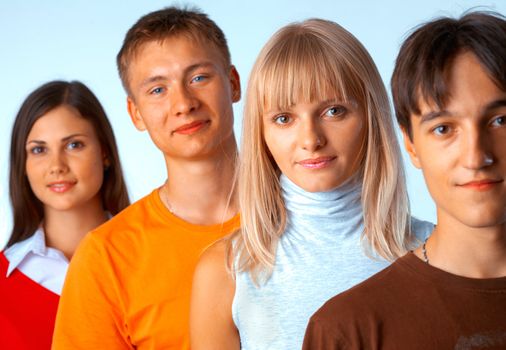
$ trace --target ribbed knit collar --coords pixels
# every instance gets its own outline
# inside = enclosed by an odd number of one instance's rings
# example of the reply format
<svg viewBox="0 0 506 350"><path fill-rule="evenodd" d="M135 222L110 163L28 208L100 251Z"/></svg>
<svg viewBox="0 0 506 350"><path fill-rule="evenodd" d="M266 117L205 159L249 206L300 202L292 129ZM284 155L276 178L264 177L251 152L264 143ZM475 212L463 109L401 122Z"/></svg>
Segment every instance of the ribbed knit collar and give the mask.
<svg viewBox="0 0 506 350"><path fill-rule="evenodd" d="M343 219L350 215L362 210L360 201L361 195L361 184L354 176L340 186L335 189L324 192L309 192L301 188L290 180L285 175L281 175L280 180L285 206L288 212L296 215L318 217L329 217Z"/></svg>

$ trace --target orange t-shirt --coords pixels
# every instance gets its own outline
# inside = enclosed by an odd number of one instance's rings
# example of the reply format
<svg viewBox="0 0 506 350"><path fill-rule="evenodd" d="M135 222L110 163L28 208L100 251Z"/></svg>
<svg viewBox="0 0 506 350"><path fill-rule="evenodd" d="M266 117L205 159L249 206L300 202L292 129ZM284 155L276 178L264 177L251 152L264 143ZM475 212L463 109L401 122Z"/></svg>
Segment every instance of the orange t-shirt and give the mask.
<svg viewBox="0 0 506 350"><path fill-rule="evenodd" d="M222 224L206 226L193 225L171 214L164 206L156 189L149 195L136 202L84 238L71 261L59 305L53 341L53 350L66 349L189 349L189 309L192 279L195 266L202 251L215 241L239 228L239 215Z"/></svg>

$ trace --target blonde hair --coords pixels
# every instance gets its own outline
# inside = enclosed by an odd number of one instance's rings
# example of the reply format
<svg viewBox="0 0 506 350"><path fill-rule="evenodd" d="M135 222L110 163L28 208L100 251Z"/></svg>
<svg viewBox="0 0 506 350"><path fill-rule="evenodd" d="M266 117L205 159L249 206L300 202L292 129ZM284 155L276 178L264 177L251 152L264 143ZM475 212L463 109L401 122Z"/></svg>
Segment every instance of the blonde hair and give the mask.
<svg viewBox="0 0 506 350"><path fill-rule="evenodd" d="M260 53L252 69L247 90L244 112L241 154L239 169L238 190L241 212L241 228L233 238L233 243L229 245L229 266L236 271L249 271L254 281L258 282L260 277L269 278L274 265L277 244L285 229L286 223L286 212L279 181L280 171L269 152L263 136L262 116L265 110L274 107L280 109L302 102L311 102L330 97L329 91L344 101L354 101L362 110L367 121L365 148L359 174L363 181L361 198L364 216L364 231L362 237L367 253L371 253L370 248L385 259L393 260L406 252L410 243L409 220L409 207L399 146L393 126L387 93L373 60L357 39L342 27L333 22L319 19L312 19L283 27L269 40Z"/></svg>

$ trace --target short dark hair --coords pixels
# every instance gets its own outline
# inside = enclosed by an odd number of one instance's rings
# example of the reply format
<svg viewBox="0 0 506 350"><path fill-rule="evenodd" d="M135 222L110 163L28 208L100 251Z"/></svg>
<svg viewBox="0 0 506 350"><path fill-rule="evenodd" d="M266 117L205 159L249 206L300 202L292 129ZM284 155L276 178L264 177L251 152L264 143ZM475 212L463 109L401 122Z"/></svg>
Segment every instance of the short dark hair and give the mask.
<svg viewBox="0 0 506 350"><path fill-rule="evenodd" d="M74 107L83 118L91 122L108 162L108 166L104 170L104 177L101 189L101 196L104 209L114 215L129 205L129 200L125 182L123 176L114 134L105 112L99 101L89 88L80 82L51 81L34 90L24 101L16 117L12 131L10 154L9 187L9 193L13 211L13 228L7 247L32 236L40 225L44 215L43 205L33 192L28 181L26 170L26 144L27 138L35 122L50 111L60 106L65 105Z"/></svg>
<svg viewBox="0 0 506 350"><path fill-rule="evenodd" d="M155 41L163 42L167 38L179 35L185 36L198 42L205 43L209 42L215 46L223 56L223 63L226 67L231 65L231 59L226 38L223 32L206 14L195 8L188 8L169 7L149 13L138 20L129 30L126 35L122 46L117 56L117 65L119 73L123 86L128 94L132 95L129 87L128 66L141 46L148 42Z"/></svg>
<svg viewBox="0 0 506 350"><path fill-rule="evenodd" d="M420 114L419 103L421 99L435 103L441 110L445 105L449 97L448 84L448 70L457 55L464 52L470 52L475 55L494 83L501 89L506 91L506 18L500 14L493 12L470 12L457 19L443 17L424 24L416 28L403 43L397 58L391 84L395 112L399 125L412 137L410 114Z"/></svg>

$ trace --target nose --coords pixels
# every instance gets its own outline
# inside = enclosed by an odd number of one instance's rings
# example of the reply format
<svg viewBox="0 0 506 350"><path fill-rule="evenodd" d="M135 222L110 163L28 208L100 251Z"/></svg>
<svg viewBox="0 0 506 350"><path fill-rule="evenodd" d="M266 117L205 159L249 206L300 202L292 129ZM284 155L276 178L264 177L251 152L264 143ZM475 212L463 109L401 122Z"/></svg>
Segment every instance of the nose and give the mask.
<svg viewBox="0 0 506 350"><path fill-rule="evenodd" d="M65 156L62 151L58 151L56 152L52 152L50 159L49 170L50 174L56 175L65 173L68 171L68 167L67 162Z"/></svg>
<svg viewBox="0 0 506 350"><path fill-rule="evenodd" d="M308 151L313 152L325 146L326 142L326 138L324 133L322 131L321 127L318 122L312 118L308 118L307 120L301 119L299 134L298 136L300 144L303 149Z"/></svg>
<svg viewBox="0 0 506 350"><path fill-rule="evenodd" d="M193 93L189 87L184 85L183 83L178 86L174 86L171 92L170 97L172 110L174 115L179 116L186 115L192 112L197 109L199 104L198 100Z"/></svg>
<svg viewBox="0 0 506 350"><path fill-rule="evenodd" d="M493 154L491 151L490 138L486 134L486 133L478 128L474 128L468 131L463 139L464 143L461 147L460 153L463 166L469 169L480 169L492 165L495 161Z"/></svg>

